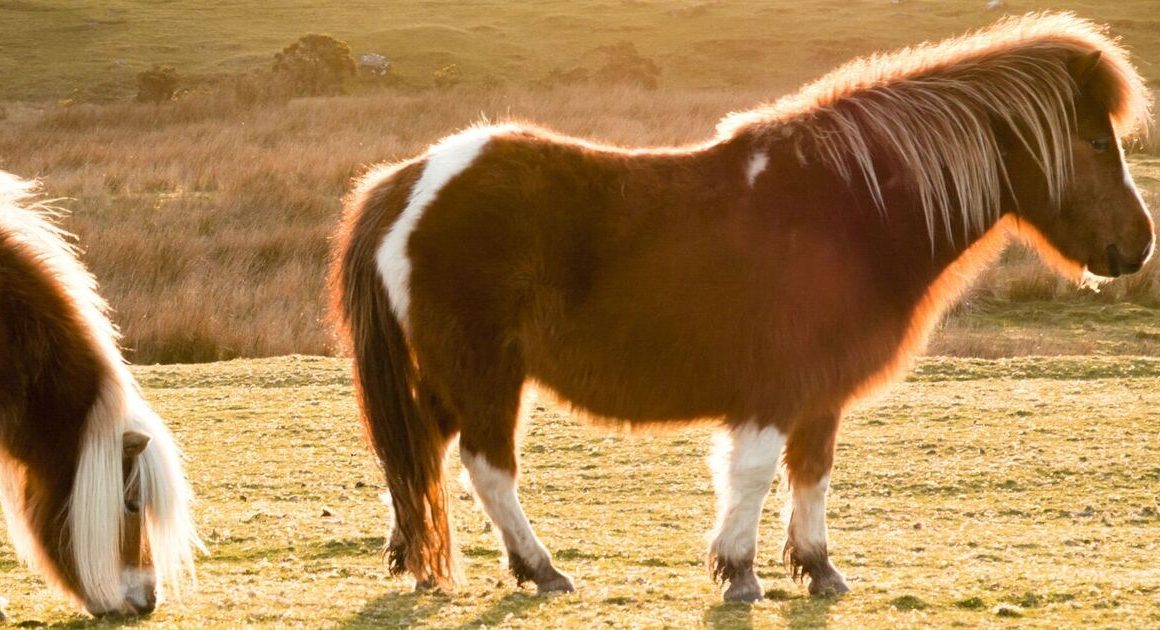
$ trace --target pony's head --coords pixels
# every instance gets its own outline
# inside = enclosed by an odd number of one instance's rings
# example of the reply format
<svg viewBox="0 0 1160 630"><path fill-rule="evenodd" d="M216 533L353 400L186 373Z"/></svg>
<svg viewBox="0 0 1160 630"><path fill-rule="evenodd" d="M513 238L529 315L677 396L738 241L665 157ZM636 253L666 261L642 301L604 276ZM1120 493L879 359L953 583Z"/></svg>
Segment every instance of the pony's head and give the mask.
<svg viewBox="0 0 1160 630"><path fill-rule="evenodd" d="M1118 59L1096 51L1076 52L1066 64L1076 87L1067 106L1074 114L1059 148L1061 169L1066 172L1053 191L1043 167L1023 143L1007 133L1007 170L1011 181L1016 230L1064 274L1078 279L1089 274L1107 279L1139 271L1155 249L1154 224L1126 166L1121 143L1132 115L1133 100L1142 97L1130 92L1135 74Z"/></svg>
<svg viewBox="0 0 1160 630"><path fill-rule="evenodd" d="M188 508L191 496L181 468L179 452L167 428L137 394L134 386L118 392L105 391L90 413L68 509L68 541L57 552L71 554L58 565L74 572L63 583L92 615L125 614L135 615L151 613L167 587L176 591L186 574L192 574L194 549L205 550L195 533Z"/></svg>
<svg viewBox="0 0 1160 630"><path fill-rule="evenodd" d="M57 588L94 615L150 613L166 589L176 590L187 574L192 576L194 549L204 549L195 532L189 510L191 494L182 469L180 453L167 427L145 402L117 347L117 331L107 317L107 305L95 291L96 281L79 262L66 234L51 221L52 211L32 201L35 186L0 171L0 263L9 273L0 293L0 362L8 368L0 380L0 499L15 553Z"/></svg>

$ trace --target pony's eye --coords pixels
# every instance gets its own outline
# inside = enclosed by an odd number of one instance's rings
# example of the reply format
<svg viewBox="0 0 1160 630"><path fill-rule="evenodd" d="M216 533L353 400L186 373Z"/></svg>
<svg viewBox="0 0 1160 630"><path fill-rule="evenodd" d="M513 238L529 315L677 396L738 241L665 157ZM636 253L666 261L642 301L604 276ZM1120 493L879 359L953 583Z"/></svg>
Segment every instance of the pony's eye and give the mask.
<svg viewBox="0 0 1160 630"><path fill-rule="evenodd" d="M140 507L137 501L133 500L126 500L124 505L127 512L134 514L139 513Z"/></svg>
<svg viewBox="0 0 1160 630"><path fill-rule="evenodd" d="M1088 140L1089 145L1098 153L1104 153L1110 148L1110 139L1105 137Z"/></svg>

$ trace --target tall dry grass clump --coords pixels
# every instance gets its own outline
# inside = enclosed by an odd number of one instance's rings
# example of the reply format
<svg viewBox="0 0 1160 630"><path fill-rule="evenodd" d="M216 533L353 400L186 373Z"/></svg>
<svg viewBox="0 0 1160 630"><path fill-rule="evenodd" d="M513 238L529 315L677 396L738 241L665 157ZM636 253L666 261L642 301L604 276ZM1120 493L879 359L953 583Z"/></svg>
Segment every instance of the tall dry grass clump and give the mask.
<svg viewBox="0 0 1160 630"><path fill-rule="evenodd" d="M65 225L80 236L85 261L99 277L124 333L129 356L136 362L188 362L297 353L328 354L334 349L324 318L324 271L330 234L350 181L369 164L411 156L438 138L482 119L527 119L568 133L629 145L679 144L706 138L724 112L754 106L769 95L758 91L649 90L631 86L579 85L552 89L450 90L407 93L390 92L339 98L256 98L247 90L230 89L191 95L162 107L132 103L62 107L12 106L0 124L0 168L43 180L47 193L73 212ZM1054 277L1029 255L1015 252L1001 268L989 272L972 299L997 301L1029 299L1132 300L1160 307L1160 270L1154 260L1146 273L1105 287L1100 295L1083 294Z"/></svg>
<svg viewBox="0 0 1160 630"><path fill-rule="evenodd" d="M475 91L458 89L438 92L384 93L359 97L255 100L242 90L195 94L163 107L131 103L12 109L0 125L0 168L43 180L47 193L73 212L65 225L79 235L85 261L99 278L124 333L129 356L136 362L187 362L296 353L328 354L333 342L324 323L323 295L327 242L349 182L369 164L411 156L439 137L485 118L527 118L571 133L629 144L676 144L705 138L723 112L759 102L761 95L700 91L665 93L624 87L580 86L546 90Z"/></svg>

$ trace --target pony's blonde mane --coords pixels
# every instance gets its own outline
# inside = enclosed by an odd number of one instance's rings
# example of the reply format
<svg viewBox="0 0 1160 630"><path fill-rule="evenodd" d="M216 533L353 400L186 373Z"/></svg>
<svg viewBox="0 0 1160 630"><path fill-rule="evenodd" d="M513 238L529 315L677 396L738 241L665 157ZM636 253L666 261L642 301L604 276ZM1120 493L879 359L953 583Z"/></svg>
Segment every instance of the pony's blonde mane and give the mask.
<svg viewBox="0 0 1160 630"><path fill-rule="evenodd" d="M1078 88L1068 65L1082 54L1100 51L1100 58L1086 89L1109 110L1116 133L1122 137L1145 128L1150 105L1148 92L1124 50L1097 25L1068 13L1041 13L1006 19L988 28L955 39L857 59L771 105L727 116L718 126L718 137L731 138L740 135L796 137L799 155L825 163L849 182L862 178L879 210L885 212L878 163L884 158L897 163L920 199L932 244L940 221L949 240L956 220L968 234L979 235L999 217L1002 191L1007 179L992 120L1000 120L1010 127L1044 170L1052 200L1058 201L1070 170L1070 134L1076 124L1073 103Z"/></svg>
<svg viewBox="0 0 1160 630"><path fill-rule="evenodd" d="M77 259L77 249L69 242L74 238L53 222L59 213L44 202L35 202L37 186L0 170L0 229L34 256L38 265L64 292L103 363L107 377L87 416L69 506L68 524L72 535L72 551L82 592L66 594L103 609L116 610L122 603L120 547L123 523L124 480L122 466L122 436L128 429L148 434L152 438L138 460L144 514L159 590L167 586L176 591L184 577L193 575L193 549L205 549L195 531L189 509L191 494L180 464L180 454L169 431L144 400L118 349L119 333L108 317L109 307L96 291L97 281ZM12 470L5 482L5 514L18 556L45 575L58 587L62 586L44 554L42 541L33 540L20 502L22 471Z"/></svg>

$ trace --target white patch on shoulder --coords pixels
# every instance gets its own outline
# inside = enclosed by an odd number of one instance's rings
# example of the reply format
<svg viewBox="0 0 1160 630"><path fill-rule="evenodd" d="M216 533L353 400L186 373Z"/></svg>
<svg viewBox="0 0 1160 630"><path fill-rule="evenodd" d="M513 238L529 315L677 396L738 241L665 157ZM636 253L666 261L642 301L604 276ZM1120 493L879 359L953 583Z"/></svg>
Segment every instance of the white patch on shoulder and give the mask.
<svg viewBox="0 0 1160 630"><path fill-rule="evenodd" d="M443 139L428 149L422 174L412 189L405 208L388 232L376 254L377 267L386 287L391 307L404 330L409 330L408 315L410 301L411 262L406 253L410 238L424 211L434 200L446 184L469 167L493 137L516 130L515 124L472 128Z"/></svg>
<svg viewBox="0 0 1160 630"><path fill-rule="evenodd" d="M758 176L767 169L769 161L769 157L767 153L763 152L755 152L750 158L746 171L747 181L750 187L753 187Z"/></svg>

